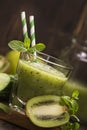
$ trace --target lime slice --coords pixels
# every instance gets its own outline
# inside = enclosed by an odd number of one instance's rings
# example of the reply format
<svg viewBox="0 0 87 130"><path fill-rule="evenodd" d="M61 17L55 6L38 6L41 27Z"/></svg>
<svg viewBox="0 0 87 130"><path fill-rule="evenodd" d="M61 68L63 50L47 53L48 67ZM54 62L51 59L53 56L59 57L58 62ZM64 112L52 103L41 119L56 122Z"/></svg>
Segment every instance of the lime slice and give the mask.
<svg viewBox="0 0 87 130"><path fill-rule="evenodd" d="M8 74L4 73L0 73L0 90L1 92L4 88L8 87L7 86L10 82L10 76Z"/></svg>
<svg viewBox="0 0 87 130"><path fill-rule="evenodd" d="M6 59L8 58L3 57L5 56L0 55L0 73L5 73L9 72L10 66L10 62Z"/></svg>

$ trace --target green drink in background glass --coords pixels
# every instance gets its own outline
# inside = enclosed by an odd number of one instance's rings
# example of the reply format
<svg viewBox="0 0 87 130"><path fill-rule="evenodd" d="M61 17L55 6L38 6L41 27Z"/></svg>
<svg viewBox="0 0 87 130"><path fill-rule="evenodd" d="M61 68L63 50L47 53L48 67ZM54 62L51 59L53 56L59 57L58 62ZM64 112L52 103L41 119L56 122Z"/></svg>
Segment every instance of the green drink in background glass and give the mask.
<svg viewBox="0 0 87 130"><path fill-rule="evenodd" d="M10 101L10 105L14 108L15 108L20 111L21 110L23 111L25 107L27 101L32 98L37 96L44 95L61 95L62 93L62 89L67 80L72 69L72 68L64 63L60 60L44 53L38 52L37 51L36 58L33 54L27 53L21 53L18 64L17 68L17 72L15 77L15 81L14 84Z"/></svg>

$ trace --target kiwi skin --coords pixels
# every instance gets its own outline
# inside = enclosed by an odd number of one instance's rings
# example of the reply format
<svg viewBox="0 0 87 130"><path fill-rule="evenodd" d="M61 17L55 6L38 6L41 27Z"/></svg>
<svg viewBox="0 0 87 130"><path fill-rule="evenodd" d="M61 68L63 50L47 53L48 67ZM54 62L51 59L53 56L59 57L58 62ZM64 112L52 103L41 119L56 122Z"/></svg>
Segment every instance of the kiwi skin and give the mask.
<svg viewBox="0 0 87 130"><path fill-rule="evenodd" d="M51 95L46 95L44 96L38 96L31 99L27 102L26 107L26 114L27 116L31 121L34 125L44 128L47 128L58 127L67 123L68 122L70 117L68 112L66 108L66 106L61 105L60 102L60 98L59 96ZM45 113L46 111L46 115ZM54 112L54 116L53 114ZM58 110L60 111L57 111Z"/></svg>

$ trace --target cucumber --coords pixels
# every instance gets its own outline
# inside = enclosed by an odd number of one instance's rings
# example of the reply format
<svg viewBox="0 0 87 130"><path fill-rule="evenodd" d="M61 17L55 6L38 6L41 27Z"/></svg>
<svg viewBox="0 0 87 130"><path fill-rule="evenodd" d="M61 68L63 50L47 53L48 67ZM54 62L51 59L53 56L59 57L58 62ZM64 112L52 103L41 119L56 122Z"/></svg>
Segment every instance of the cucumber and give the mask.
<svg viewBox="0 0 87 130"><path fill-rule="evenodd" d="M49 128L53 127L60 126L67 123L68 122L70 117L68 112L66 106L61 105L60 100L62 99L58 96L50 95L44 95L46 96L41 96L35 97L29 100L26 105L26 114L35 125L41 127Z"/></svg>
<svg viewBox="0 0 87 130"><path fill-rule="evenodd" d="M8 73L10 68L10 64L8 60L6 59L8 58L3 57L5 56L0 55L0 73Z"/></svg>
<svg viewBox="0 0 87 130"><path fill-rule="evenodd" d="M4 73L0 73L0 92L6 88L10 82L10 76L8 74Z"/></svg>

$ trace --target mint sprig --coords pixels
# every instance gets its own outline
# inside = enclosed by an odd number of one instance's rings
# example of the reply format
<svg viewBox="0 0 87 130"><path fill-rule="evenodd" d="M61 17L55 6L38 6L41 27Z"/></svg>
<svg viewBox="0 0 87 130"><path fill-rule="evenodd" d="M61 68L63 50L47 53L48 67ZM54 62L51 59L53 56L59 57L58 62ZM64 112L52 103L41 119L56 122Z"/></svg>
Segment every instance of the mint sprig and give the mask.
<svg viewBox="0 0 87 130"><path fill-rule="evenodd" d="M13 40L8 43L8 46L13 50L15 50L21 52L25 52L34 53L36 51L43 51L45 48L46 47L44 43L38 43L32 47L30 46L31 42L30 38L26 38L25 37L24 42L17 40Z"/></svg>
<svg viewBox="0 0 87 130"><path fill-rule="evenodd" d="M79 107L77 101L79 98L78 99L79 93L76 89L72 94L72 96L71 97L67 96L62 96L61 99L61 103L66 106L67 106L68 111L70 115L70 121L68 123L61 127L61 130L78 130L80 126L79 121L79 119L76 115L77 112Z"/></svg>
<svg viewBox="0 0 87 130"><path fill-rule="evenodd" d="M68 123L61 127L61 130L78 130L80 126L79 123L75 122L76 123L72 123L68 122Z"/></svg>

